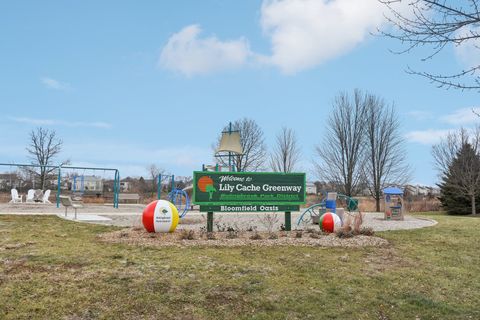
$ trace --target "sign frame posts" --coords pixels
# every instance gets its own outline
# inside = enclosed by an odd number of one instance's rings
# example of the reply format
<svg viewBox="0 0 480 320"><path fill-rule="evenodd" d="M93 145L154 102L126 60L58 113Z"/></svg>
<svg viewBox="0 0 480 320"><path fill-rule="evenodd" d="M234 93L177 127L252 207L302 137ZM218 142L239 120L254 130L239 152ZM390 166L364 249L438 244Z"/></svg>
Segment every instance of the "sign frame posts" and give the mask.
<svg viewBox="0 0 480 320"><path fill-rule="evenodd" d="M285 230L287 231L291 231L291 212L287 211L285 213Z"/></svg>
<svg viewBox="0 0 480 320"><path fill-rule="evenodd" d="M214 213L212 212L207 212L207 232L213 232L213 217Z"/></svg>
<svg viewBox="0 0 480 320"><path fill-rule="evenodd" d="M207 212L207 232L213 232L213 224L214 212L284 212L284 226L286 231L291 231L291 211L300 211L300 205L306 203L306 177L305 173L281 173L259 172L217 172L195 171L193 175L194 179L193 194L192 198L194 204L200 205L200 211Z"/></svg>

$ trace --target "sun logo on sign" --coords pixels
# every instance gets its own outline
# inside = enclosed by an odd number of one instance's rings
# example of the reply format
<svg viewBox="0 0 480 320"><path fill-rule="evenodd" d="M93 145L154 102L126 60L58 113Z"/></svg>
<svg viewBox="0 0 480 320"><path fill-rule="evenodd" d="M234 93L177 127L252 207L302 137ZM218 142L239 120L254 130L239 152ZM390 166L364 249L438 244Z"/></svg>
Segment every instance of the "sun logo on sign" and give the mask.
<svg viewBox="0 0 480 320"><path fill-rule="evenodd" d="M218 191L214 188L214 183L211 177L205 176L203 176L198 180L197 185L200 191L209 193L209 199L211 202L214 192Z"/></svg>

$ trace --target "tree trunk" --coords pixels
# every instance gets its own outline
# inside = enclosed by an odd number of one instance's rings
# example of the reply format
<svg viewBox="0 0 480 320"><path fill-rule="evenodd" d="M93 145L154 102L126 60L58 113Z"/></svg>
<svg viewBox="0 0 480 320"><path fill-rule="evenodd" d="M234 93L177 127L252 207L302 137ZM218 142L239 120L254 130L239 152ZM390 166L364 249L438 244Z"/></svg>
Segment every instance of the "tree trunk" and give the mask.
<svg viewBox="0 0 480 320"><path fill-rule="evenodd" d="M476 213L476 204L475 195L474 193L471 197L471 203L472 211L472 215L475 215Z"/></svg>
<svg viewBox="0 0 480 320"><path fill-rule="evenodd" d="M472 213L473 215L477 214L477 208L475 206L475 195L474 193L471 197L472 201Z"/></svg>
<svg viewBox="0 0 480 320"><path fill-rule="evenodd" d="M380 195L376 195L375 201L376 203L376 212L380 212Z"/></svg>

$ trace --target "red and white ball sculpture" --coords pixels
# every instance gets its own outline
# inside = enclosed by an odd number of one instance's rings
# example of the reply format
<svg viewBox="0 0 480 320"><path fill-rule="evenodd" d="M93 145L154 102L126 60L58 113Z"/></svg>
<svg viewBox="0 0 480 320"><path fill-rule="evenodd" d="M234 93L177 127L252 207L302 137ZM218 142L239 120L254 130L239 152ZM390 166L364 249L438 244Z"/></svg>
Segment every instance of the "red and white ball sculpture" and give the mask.
<svg viewBox="0 0 480 320"><path fill-rule="evenodd" d="M337 229L341 227L342 223L342 222L339 216L332 212L327 212L320 217L319 221L319 225L322 231L329 233L334 233Z"/></svg>
<svg viewBox="0 0 480 320"><path fill-rule="evenodd" d="M177 208L171 203L165 200L156 200L151 203L144 209L142 217L142 222L144 227L148 232L153 233L164 233L171 232L175 231L179 220L179 216Z"/></svg>

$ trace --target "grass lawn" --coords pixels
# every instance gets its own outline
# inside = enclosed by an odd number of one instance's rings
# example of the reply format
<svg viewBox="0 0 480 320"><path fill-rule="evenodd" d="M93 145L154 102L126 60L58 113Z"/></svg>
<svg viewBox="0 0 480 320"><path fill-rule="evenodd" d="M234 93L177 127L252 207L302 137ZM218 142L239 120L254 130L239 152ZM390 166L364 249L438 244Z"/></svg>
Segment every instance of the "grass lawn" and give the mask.
<svg viewBox="0 0 480 320"><path fill-rule="evenodd" d="M418 230L377 233L391 242L390 247L351 249L299 247L255 248L250 247L228 248L149 248L99 242L95 235L115 228L68 222L55 217L35 216L0 216L0 319L42 318L46 319L317 319L480 319L480 219L422 214L439 222L438 226Z"/></svg>

